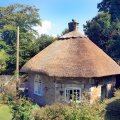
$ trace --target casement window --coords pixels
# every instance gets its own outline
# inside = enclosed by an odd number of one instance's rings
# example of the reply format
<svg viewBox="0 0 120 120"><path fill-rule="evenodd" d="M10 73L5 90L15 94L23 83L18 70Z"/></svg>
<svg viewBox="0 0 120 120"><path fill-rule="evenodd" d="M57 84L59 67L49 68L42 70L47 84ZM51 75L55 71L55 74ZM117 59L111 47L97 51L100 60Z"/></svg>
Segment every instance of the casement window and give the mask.
<svg viewBox="0 0 120 120"><path fill-rule="evenodd" d="M81 89L79 88L72 87L74 88L70 87L69 89L69 87L65 89L65 101L68 102L73 102L71 101L80 102L81 100Z"/></svg>
<svg viewBox="0 0 120 120"><path fill-rule="evenodd" d="M43 93L42 88L42 80L41 80L39 75L36 74L34 80L34 94L41 96L42 96Z"/></svg>

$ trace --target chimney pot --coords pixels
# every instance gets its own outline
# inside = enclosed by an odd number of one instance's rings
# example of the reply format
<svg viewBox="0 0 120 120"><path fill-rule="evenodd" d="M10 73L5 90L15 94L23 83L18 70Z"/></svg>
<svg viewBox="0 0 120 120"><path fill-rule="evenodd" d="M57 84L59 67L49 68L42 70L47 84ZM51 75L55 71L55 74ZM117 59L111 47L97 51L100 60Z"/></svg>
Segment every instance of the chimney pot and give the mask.
<svg viewBox="0 0 120 120"><path fill-rule="evenodd" d="M78 27L79 23L77 22L75 21L77 20L72 19L72 22L68 23L69 31L69 32L74 31L78 31Z"/></svg>

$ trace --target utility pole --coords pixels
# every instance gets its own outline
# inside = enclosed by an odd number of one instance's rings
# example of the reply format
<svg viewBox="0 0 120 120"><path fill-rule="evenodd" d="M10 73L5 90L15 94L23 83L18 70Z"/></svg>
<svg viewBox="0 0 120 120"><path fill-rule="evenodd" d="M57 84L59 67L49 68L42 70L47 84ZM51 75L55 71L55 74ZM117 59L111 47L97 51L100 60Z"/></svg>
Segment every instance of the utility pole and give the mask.
<svg viewBox="0 0 120 120"><path fill-rule="evenodd" d="M19 25L17 28L17 40L16 53L16 88L18 91L19 83Z"/></svg>

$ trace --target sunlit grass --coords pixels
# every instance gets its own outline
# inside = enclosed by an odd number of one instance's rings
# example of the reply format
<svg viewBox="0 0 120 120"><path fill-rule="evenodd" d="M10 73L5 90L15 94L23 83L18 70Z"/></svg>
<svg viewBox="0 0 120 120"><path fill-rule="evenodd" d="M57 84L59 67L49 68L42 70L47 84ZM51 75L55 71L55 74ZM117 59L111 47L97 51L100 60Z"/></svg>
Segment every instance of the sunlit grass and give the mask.
<svg viewBox="0 0 120 120"><path fill-rule="evenodd" d="M11 120L12 118L12 114L10 113L10 109L8 105L2 104L0 104L0 120Z"/></svg>

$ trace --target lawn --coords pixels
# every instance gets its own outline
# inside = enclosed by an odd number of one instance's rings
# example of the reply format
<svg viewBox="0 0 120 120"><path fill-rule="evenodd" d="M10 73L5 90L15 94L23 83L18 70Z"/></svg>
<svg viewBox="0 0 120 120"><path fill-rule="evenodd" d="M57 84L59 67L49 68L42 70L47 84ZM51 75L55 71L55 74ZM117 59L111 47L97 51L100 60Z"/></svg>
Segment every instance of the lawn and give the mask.
<svg viewBox="0 0 120 120"><path fill-rule="evenodd" d="M11 120L12 116L10 112L10 107L9 109L8 105L2 104L0 104L0 120Z"/></svg>

